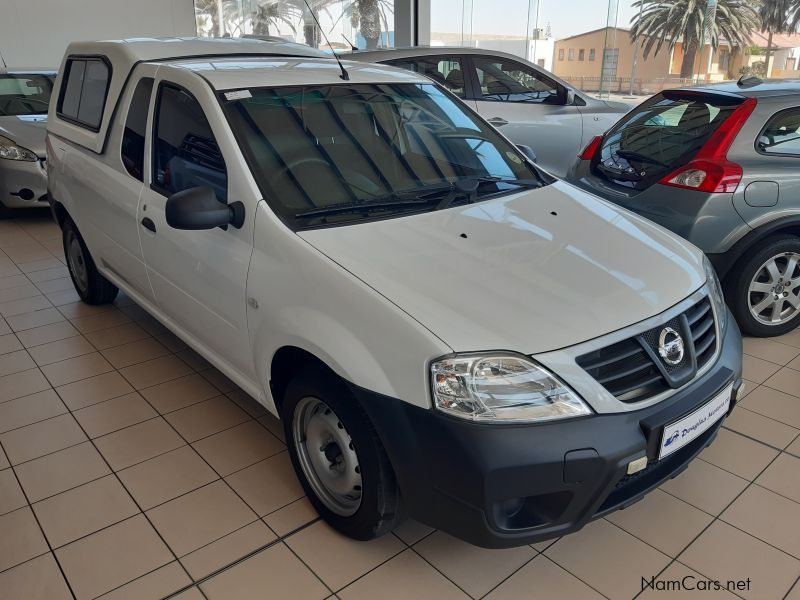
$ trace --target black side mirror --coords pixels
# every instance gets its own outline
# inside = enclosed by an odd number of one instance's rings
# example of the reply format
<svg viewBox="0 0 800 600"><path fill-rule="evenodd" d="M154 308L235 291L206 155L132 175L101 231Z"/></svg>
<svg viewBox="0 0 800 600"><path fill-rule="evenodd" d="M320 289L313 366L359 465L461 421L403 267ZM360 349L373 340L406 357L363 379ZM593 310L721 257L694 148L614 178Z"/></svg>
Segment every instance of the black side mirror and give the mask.
<svg viewBox="0 0 800 600"><path fill-rule="evenodd" d="M533 163L537 163L537 157L534 151L531 147L526 145L519 144L515 146L529 161Z"/></svg>
<svg viewBox="0 0 800 600"><path fill-rule="evenodd" d="M229 224L239 229L244 224L244 206L240 201L228 204L219 201L213 189L207 186L202 186L185 189L172 195L167 199L165 209L165 216L167 224L175 229L190 230L205 230L219 227L226 230Z"/></svg>

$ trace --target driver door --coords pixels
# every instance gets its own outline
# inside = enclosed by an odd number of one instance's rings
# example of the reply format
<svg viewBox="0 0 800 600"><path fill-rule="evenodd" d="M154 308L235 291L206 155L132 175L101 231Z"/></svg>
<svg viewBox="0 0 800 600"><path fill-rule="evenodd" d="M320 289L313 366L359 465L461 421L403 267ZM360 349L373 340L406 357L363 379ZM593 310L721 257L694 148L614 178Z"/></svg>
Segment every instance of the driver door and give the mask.
<svg viewBox="0 0 800 600"><path fill-rule="evenodd" d="M481 116L494 126L514 143L530 146L537 155L537 163L546 170L558 176L564 176L575 160L581 149L582 131L582 115L576 105L566 105L567 89L531 66L509 59L486 55L471 55L470 59L478 84L476 107Z"/></svg>
<svg viewBox="0 0 800 600"><path fill-rule="evenodd" d="M246 281L251 256L256 202L240 183L247 178L236 172L235 143L228 137L224 119L211 89L192 74L173 71L157 79L152 121L146 144L149 149L145 180L137 218L140 239L147 271L158 306L164 316L207 349L243 378L252 380L254 372L246 319ZM221 202L243 201L245 208L245 221L241 229L233 227L191 231L174 229L167 224L164 213L167 200L174 193L198 186L210 187Z"/></svg>

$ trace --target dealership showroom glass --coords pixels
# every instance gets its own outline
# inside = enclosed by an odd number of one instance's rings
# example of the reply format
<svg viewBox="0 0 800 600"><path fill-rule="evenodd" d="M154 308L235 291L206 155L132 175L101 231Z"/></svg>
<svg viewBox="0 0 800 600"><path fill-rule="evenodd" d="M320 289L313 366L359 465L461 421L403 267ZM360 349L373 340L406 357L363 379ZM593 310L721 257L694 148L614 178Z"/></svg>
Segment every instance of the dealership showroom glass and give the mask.
<svg viewBox="0 0 800 600"><path fill-rule="evenodd" d="M82 3L0 0L0 599L535 599L698 597L800 600L800 162L800 1L680 0L507 0L226 0L89 0Z"/></svg>

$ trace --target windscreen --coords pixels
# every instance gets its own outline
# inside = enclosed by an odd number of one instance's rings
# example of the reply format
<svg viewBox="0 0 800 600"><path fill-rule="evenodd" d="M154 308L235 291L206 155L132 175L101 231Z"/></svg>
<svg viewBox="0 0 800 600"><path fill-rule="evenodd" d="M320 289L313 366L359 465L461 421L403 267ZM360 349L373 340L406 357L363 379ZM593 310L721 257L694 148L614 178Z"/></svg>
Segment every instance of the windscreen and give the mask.
<svg viewBox="0 0 800 600"><path fill-rule="evenodd" d="M515 147L463 108L454 98L433 84L341 84L335 85L251 89L230 102L221 94L228 119L266 200L287 223L298 228L315 227L403 215L413 212L441 209L460 202L474 202L496 194L544 184L545 179Z"/></svg>
<svg viewBox="0 0 800 600"><path fill-rule="evenodd" d="M37 74L2 74L0 78L0 116L37 115L47 113L54 80L52 76Z"/></svg>
<svg viewBox="0 0 800 600"><path fill-rule="evenodd" d="M600 151L593 160L592 167L594 173L618 185L638 190L646 189L676 169L691 161L715 131L743 100L739 97L692 92L665 92L658 94L624 117L605 137Z"/></svg>

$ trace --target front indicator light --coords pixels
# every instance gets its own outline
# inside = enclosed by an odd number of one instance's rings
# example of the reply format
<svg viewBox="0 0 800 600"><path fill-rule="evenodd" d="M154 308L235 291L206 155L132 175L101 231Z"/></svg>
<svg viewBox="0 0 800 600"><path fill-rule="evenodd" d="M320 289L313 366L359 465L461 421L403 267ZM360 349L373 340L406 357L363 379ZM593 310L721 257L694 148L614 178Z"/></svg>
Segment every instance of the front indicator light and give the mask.
<svg viewBox="0 0 800 600"><path fill-rule="evenodd" d="M484 355L476 354L447 357L434 362L431 366L432 391L435 408L450 415L477 422L523 423L569 418L588 415L592 412L585 402L563 382L543 367L524 357L513 355Z"/></svg>

